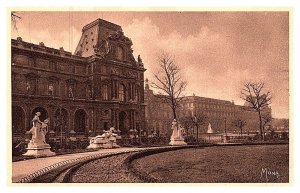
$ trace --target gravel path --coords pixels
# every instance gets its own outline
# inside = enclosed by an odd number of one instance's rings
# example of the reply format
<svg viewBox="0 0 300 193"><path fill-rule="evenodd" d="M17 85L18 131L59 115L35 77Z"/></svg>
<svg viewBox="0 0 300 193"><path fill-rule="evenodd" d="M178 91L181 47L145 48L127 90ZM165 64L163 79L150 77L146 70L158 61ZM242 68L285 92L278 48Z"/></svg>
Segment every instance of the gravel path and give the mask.
<svg viewBox="0 0 300 193"><path fill-rule="evenodd" d="M131 183L133 182L140 183L144 182L134 176L128 171L124 165L124 161L126 158L135 153L127 153L125 154L119 155L105 158L90 162L86 164L81 167L73 174L72 178L72 182L77 183Z"/></svg>

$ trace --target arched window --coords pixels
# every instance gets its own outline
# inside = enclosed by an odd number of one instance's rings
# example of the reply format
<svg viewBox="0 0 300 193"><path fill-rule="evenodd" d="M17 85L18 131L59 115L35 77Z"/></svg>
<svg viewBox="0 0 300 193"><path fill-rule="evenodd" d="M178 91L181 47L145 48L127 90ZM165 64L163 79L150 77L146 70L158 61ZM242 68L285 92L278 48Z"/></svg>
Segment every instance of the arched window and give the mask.
<svg viewBox="0 0 300 193"><path fill-rule="evenodd" d="M21 107L17 106L13 106L12 109L12 130L13 134L24 134L26 130L25 125L25 113L24 111Z"/></svg>
<svg viewBox="0 0 300 193"><path fill-rule="evenodd" d="M125 101L125 86L122 84L120 84L119 89L119 100L121 101Z"/></svg>
<svg viewBox="0 0 300 193"><path fill-rule="evenodd" d="M86 129L86 114L84 110L82 109L80 109L76 111L75 114L75 132L78 133L84 133Z"/></svg>

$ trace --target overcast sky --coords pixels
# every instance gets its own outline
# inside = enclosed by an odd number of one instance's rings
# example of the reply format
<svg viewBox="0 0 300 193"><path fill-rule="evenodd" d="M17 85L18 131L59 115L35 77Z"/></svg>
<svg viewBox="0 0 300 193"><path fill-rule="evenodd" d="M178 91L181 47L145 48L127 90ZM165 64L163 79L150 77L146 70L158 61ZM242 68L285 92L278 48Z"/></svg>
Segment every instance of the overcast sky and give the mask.
<svg viewBox="0 0 300 193"><path fill-rule="evenodd" d="M181 67L183 76L189 83L185 94L190 96L194 93L199 96L221 99L230 101L234 100L236 104L244 104L240 97L240 91L244 83L248 81L262 81L266 83L266 88L272 92L272 113L275 118L288 118L288 98L289 34L289 18L287 12L74 12L70 14L66 12L18 12L22 18L17 23L18 30L12 30L12 37L22 36L23 40L35 43L44 42L46 46L58 48L63 46L65 50L74 51L81 35L82 27L98 18L104 19L122 26L125 35L132 39L135 58L139 53L147 69L145 76L151 81L152 75L158 68L157 58L162 51L174 55L177 64Z"/></svg>

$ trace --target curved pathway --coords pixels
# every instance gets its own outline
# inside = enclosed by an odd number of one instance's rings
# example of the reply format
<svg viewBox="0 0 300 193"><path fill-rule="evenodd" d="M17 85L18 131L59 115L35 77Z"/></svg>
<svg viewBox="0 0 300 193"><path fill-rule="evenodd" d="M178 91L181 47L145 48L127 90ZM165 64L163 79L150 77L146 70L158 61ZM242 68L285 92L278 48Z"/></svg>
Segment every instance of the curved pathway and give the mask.
<svg viewBox="0 0 300 193"><path fill-rule="evenodd" d="M138 178L130 172L124 164L124 162L127 158L136 153L128 153L104 158L95 160L81 166L73 173L71 178L69 182L76 183L141 183L145 182Z"/></svg>
<svg viewBox="0 0 300 193"><path fill-rule="evenodd" d="M148 151L149 150L160 151L171 150L179 148L187 148L192 146L165 146L161 147L150 147L140 148L136 147L132 148L127 148L105 149L101 149L97 151L81 153L71 154L40 158L33 159L15 162L12 163L12 182L15 183L46 182L63 182L56 178L64 178L62 174L71 168L87 163L94 160L101 159L101 160L112 156L114 157L124 153L128 154L132 152L141 152L144 150Z"/></svg>
<svg viewBox="0 0 300 193"><path fill-rule="evenodd" d="M81 153L71 154L62 155L49 157L39 158L15 162L12 163L12 183L17 182L29 175L37 172L49 166L54 165L60 163L68 162L78 159L96 155L104 155L108 153L125 152L136 151L145 149L147 148L119 148L115 149L101 149L97 151Z"/></svg>

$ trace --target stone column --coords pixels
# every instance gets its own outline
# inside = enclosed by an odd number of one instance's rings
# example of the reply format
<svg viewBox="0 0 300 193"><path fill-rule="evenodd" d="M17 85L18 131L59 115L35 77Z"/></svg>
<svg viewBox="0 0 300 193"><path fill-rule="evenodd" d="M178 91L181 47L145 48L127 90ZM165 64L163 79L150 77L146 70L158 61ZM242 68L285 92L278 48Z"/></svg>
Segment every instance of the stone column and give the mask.
<svg viewBox="0 0 300 193"><path fill-rule="evenodd" d="M93 107L92 112L92 129L94 136L96 132L95 125L95 111Z"/></svg>
<svg viewBox="0 0 300 193"><path fill-rule="evenodd" d="M133 83L129 83L130 85L130 99L133 100L134 100L134 88Z"/></svg>
<svg viewBox="0 0 300 193"><path fill-rule="evenodd" d="M69 120L65 120L68 122L68 125L65 126L65 130L67 138L71 137L70 136L70 130L72 130L71 125L71 121L72 117L71 112L70 110L67 114L67 117L65 117Z"/></svg>
<svg viewBox="0 0 300 193"><path fill-rule="evenodd" d="M132 110L133 118L133 129L135 130L136 129L136 125L135 120L136 122L135 114L135 110Z"/></svg>
<svg viewBox="0 0 300 193"><path fill-rule="evenodd" d="M137 93L135 93L136 85L134 83L132 86L132 100L135 100L136 98L135 94Z"/></svg>
<svg viewBox="0 0 300 193"><path fill-rule="evenodd" d="M111 99L114 99L115 97L115 82L113 78L112 80L111 83L112 81L111 88Z"/></svg>
<svg viewBox="0 0 300 193"><path fill-rule="evenodd" d="M133 110L128 111L130 112L130 129L133 129L134 130L133 115Z"/></svg>
<svg viewBox="0 0 300 193"><path fill-rule="evenodd" d="M118 99L119 95L118 97L119 87L119 81L117 80L115 80L115 98ZM124 92L125 92L125 91L124 90Z"/></svg>

